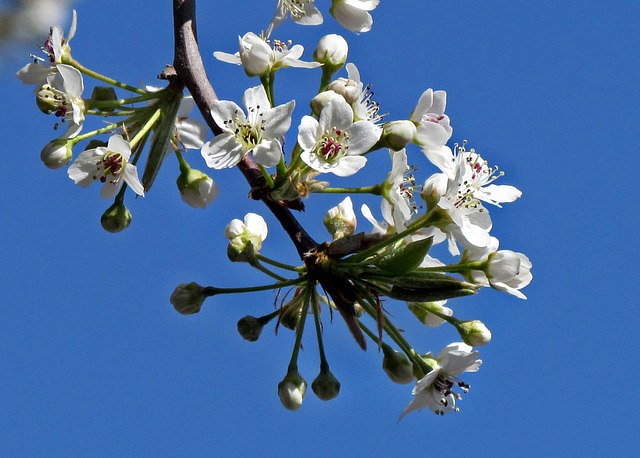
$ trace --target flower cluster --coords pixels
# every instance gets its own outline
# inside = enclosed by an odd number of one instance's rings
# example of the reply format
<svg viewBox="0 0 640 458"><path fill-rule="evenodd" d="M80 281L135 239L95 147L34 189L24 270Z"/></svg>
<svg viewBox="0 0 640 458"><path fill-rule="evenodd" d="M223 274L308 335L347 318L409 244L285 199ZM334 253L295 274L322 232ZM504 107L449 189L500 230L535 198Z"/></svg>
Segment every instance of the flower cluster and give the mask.
<svg viewBox="0 0 640 458"><path fill-rule="evenodd" d="M199 109L209 110L216 135L207 141L207 126L187 116L196 102L183 94L177 74L163 74L170 84L165 89L127 86L86 68L72 58L69 42L76 32L76 15L67 39L56 26L42 48L47 58L28 65L17 73L23 84L36 84L37 105L43 112L56 115L70 125L64 135L48 144L40 155L47 167L58 168L71 163L77 143L90 140L68 168L69 178L84 188L97 181L103 183L101 197L115 201L100 219L105 230L117 232L129 226L132 216L122 202L126 188L141 196L148 194L161 166L174 152L180 173L176 181L181 198L192 207L205 208L222 192L208 175L191 167L182 153L197 148L211 172L239 166L251 186L251 198L264 201L291 237L302 263L294 266L260 253L269 233L265 219L255 212L231 221L225 231L229 261L246 263L272 279L273 283L237 288L204 287L192 282L179 285L169 300L180 314L198 314L208 296L284 289L278 308L260 317L244 316L238 323L238 333L249 342L258 341L263 328L271 321L296 333L288 371L278 386L278 395L286 409L300 409L309 386L298 370L297 359L307 319L313 320L320 354L320 369L310 388L320 400L331 400L339 394L340 383L330 370L323 346L322 309L338 311L357 344L365 351L370 340L382 351L382 368L392 381L403 384L415 383L412 400L399 417L426 407L439 415L458 410L456 403L470 387L458 377L480 368L479 352L473 348L488 344L493 336L484 322L455 318L452 302L488 287L525 300L522 290L532 281L531 262L523 253L499 249L488 207L516 201L522 194L516 187L495 182L505 174L464 142L449 144L453 135L445 91L428 89L418 96L415 108L394 120L385 119L354 62L347 63L349 48L346 39L333 33L320 39L311 61L302 60L304 46L270 38L272 31L288 17L299 24L318 25L324 20L312 1L280 0L272 22L261 36L250 31L240 38L237 53L214 52L219 61L242 66L248 77L259 76L260 85L247 85L240 105L232 100L216 100ZM400 301L428 328L450 324L457 342L447 345L437 354L415 350L383 305L388 300ZM307 98L312 113L301 116L296 126L294 112L299 103L295 99L279 105L275 104L275 73L288 67L318 75L320 89ZM317 244L298 223L291 210L302 210L313 194L346 195L322 219L331 239ZM357 33L370 30L377 0L333 0L330 11L340 24ZM329 179L352 177L368 165L370 154L389 158L389 165L368 187L332 187ZM80 130L90 115L111 120L101 127L80 136ZM90 98L83 98L85 74L111 86L96 86ZM359 211L372 228L357 233L358 217L353 203L362 198ZM141 179L136 165L149 138L150 142ZM117 98L115 88L132 92L131 98ZM379 202L382 219L377 218L370 202ZM431 247L444 242L442 254L436 257ZM418 177L417 173L431 169L428 176ZM107 133L106 141L96 138Z"/></svg>

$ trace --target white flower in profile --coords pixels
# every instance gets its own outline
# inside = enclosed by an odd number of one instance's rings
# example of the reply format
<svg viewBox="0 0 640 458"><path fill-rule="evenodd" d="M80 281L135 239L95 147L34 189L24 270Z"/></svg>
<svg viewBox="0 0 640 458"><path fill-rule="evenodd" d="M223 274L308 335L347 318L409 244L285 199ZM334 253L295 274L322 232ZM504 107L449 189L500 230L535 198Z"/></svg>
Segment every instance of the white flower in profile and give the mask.
<svg viewBox="0 0 640 458"><path fill-rule="evenodd" d="M365 32L369 31L373 23L373 19L368 12L374 10L377 6L380 0L333 0L330 12L337 21L341 25L347 29L356 33Z"/></svg>
<svg viewBox="0 0 640 458"><path fill-rule="evenodd" d="M472 247L465 249L461 258L460 264L478 261L485 263L483 270L471 270L468 276L469 280L484 286L489 286L500 291L506 292L521 299L527 298L520 290L528 285L533 277L531 273L532 263L526 255L508 250L498 250L499 242L497 238L492 237L487 247L481 248Z"/></svg>
<svg viewBox="0 0 640 458"><path fill-rule="evenodd" d="M138 195L144 196L144 189L139 179L136 166L130 163L131 145L119 135L112 135L109 139L106 147L99 147L83 151L68 169L68 175L77 184L85 188L97 180L104 183L101 192L101 197L107 199L113 197L119 190L123 181Z"/></svg>
<svg viewBox="0 0 640 458"><path fill-rule="evenodd" d="M446 91L435 91L428 89L421 96L416 107L413 111L410 118L416 125L417 129L416 137L414 142L423 147L422 149L429 160L438 166L441 161L439 156L443 147L451 137L453 129L450 125L450 121L448 116L444 114L446 106Z"/></svg>
<svg viewBox="0 0 640 458"><path fill-rule="evenodd" d="M387 178L382 184L382 193L385 198L393 207L393 212L399 212L402 220L408 221L415 212L415 205L413 199L415 184L415 177L410 173L413 169L408 166L406 150L397 151L389 150L392 162L392 169ZM398 217L393 218L398 220Z"/></svg>
<svg viewBox="0 0 640 458"><path fill-rule="evenodd" d="M242 37L239 37L239 51L233 54L217 51L213 53L214 57L221 61L243 66L248 76L263 76L274 72L281 68L291 67L304 68L315 68L322 64L315 62L308 62L300 60L304 50L303 45L295 45L289 49L289 44L278 40L266 41L252 32L249 32Z"/></svg>
<svg viewBox="0 0 640 458"><path fill-rule="evenodd" d="M427 407L436 414L443 415L452 410L458 410L455 406L455 399L461 399L460 394L452 392L452 388L456 385L466 393L470 387L457 377L466 372L476 372L482 363L478 358L479 352L474 350L468 345L462 342L457 342L449 345L440 351L437 357L433 357L431 353L427 354L424 358L433 369L422 378L417 381L412 393L416 397L402 413L399 420L409 413Z"/></svg>
<svg viewBox="0 0 640 458"><path fill-rule="evenodd" d="M344 177L352 175L366 165L367 159L362 155L378 142L380 132L373 123L364 120L353 122L353 112L349 104L339 98L329 101L321 113L319 119L308 116L304 116L299 127L298 141L303 151L299 156L308 166L317 171L323 173L331 172L338 176Z"/></svg>
<svg viewBox="0 0 640 458"><path fill-rule="evenodd" d="M36 57L36 61L26 65L22 69L17 72L17 76L24 85L41 84L45 82L49 74L57 71L57 65L62 63L71 56L70 40L75 36L77 25L77 13L73 9L73 17L71 26L68 34L65 39L62 27L58 26L52 27L48 37L41 49L46 54L46 59Z"/></svg>
<svg viewBox="0 0 640 458"><path fill-rule="evenodd" d="M81 97L84 89L84 84L82 75L79 70L69 65L63 64L59 64L57 73L50 73L47 77L47 83L41 90L39 94L52 92L53 97L52 103L56 105L56 116L67 119L77 125L81 125L85 116L85 105L84 101ZM38 102L42 102L41 98Z"/></svg>
<svg viewBox="0 0 640 458"><path fill-rule="evenodd" d="M223 132L205 144L202 148L201 153L209 167L219 169L232 167L239 163L247 153L252 152L256 162L264 166L269 167L276 165L282 156L282 149L279 138L285 134L291 125L291 115L295 105L295 100L271 109L264 87L260 85L246 90L243 97L243 103L247 110L247 116L234 101L215 100L211 107L211 113L214 120Z"/></svg>
<svg viewBox="0 0 640 458"><path fill-rule="evenodd" d="M319 10L313 4L313 0L279 0L275 14L265 33L266 37L269 38L273 30L285 21L288 16L294 22L301 25L318 25L323 23L323 17Z"/></svg>

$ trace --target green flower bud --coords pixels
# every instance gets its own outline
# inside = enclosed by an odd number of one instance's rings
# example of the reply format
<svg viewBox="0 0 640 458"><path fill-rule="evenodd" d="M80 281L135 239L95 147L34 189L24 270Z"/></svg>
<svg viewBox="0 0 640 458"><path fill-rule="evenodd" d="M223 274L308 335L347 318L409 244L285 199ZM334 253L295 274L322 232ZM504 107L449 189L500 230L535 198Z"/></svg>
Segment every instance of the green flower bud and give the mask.
<svg viewBox="0 0 640 458"><path fill-rule="evenodd" d="M251 316L247 315L238 321L237 326L238 333L246 340L252 342L257 341L262 331L264 324L261 319Z"/></svg>
<svg viewBox="0 0 640 458"><path fill-rule="evenodd" d="M189 168L185 170L183 169L176 182L181 196L182 200L192 207L204 209L208 204L214 201L217 197L219 192L218 187L214 181L209 176L198 170Z"/></svg>
<svg viewBox="0 0 640 458"><path fill-rule="evenodd" d="M110 101L119 100L113 87L101 86L95 86L92 92L91 100L89 103L97 101ZM115 107L100 107L100 111L111 112L115 110Z"/></svg>
<svg viewBox="0 0 640 458"><path fill-rule="evenodd" d="M400 120L398 121L393 121L383 126L383 132L381 136L381 145L395 151L400 151L407 145L413 142L417 131L414 123L408 120Z"/></svg>
<svg viewBox="0 0 640 458"><path fill-rule="evenodd" d="M338 396L340 389L340 383L330 371L327 366L326 370L322 369L320 373L312 383L312 390L318 398L324 401L328 401Z"/></svg>
<svg viewBox="0 0 640 458"><path fill-rule="evenodd" d="M347 42L342 36L335 34L330 34L323 37L319 42L313 57L314 61L318 62L323 64L322 68L324 81L329 81L332 75L334 75L338 70L344 66L348 55L348 46Z"/></svg>
<svg viewBox="0 0 640 458"><path fill-rule="evenodd" d="M407 384L413 382L415 379L413 372L413 365L402 352L391 350L389 352L385 351L382 364L383 369L392 381L399 384Z"/></svg>
<svg viewBox="0 0 640 458"><path fill-rule="evenodd" d="M225 230L225 237L230 240L227 250L228 257L233 262L247 262L251 263L255 258L255 253L261 249L262 243L267 237L268 231L266 223L261 216L253 213L249 213L244 217L244 222L237 219L232 220L227 226Z"/></svg>
<svg viewBox="0 0 640 458"><path fill-rule="evenodd" d="M353 205L350 197L348 196L339 204L328 211L324 217L323 222L330 234L332 234L334 240L341 238L348 235L352 235L355 231L357 220L353 209Z"/></svg>
<svg viewBox="0 0 640 458"><path fill-rule="evenodd" d="M483 346L489 343L492 337L490 330L482 322L477 320L471 321L459 321L456 323L456 327L460 334L464 343L473 347Z"/></svg>
<svg viewBox="0 0 640 458"><path fill-rule="evenodd" d="M190 283L184 283L176 287L170 298L170 302L178 312L184 315L194 314L199 312L205 299L211 295L206 293L206 288L194 282Z"/></svg>
<svg viewBox="0 0 640 458"><path fill-rule="evenodd" d="M432 353L429 353L425 355L419 355L420 357L427 366L432 369L438 367L438 361L433 357ZM413 368L413 374L415 379L419 380L423 378L426 374L423 370L419 365L414 363Z"/></svg>
<svg viewBox="0 0 640 458"><path fill-rule="evenodd" d="M302 406L303 400L307 390L307 383L296 370L288 373L282 381L278 385L278 394L284 407L292 411L298 410Z"/></svg>
<svg viewBox="0 0 640 458"><path fill-rule="evenodd" d="M431 312L436 312L448 316L452 316L453 312L452 309L442 306L447 301L438 301L436 302L408 302L407 305L411 312L427 327L436 327L444 323L444 319Z"/></svg>
<svg viewBox="0 0 640 458"><path fill-rule="evenodd" d="M103 228L107 231L113 233L119 232L125 229L129 226L132 219L130 212L121 202L116 202L105 211L101 217L100 221Z"/></svg>
<svg viewBox="0 0 640 458"><path fill-rule="evenodd" d="M292 330L296 329L301 317L301 306L291 306L286 308L280 316L279 322L283 326L288 329Z"/></svg>

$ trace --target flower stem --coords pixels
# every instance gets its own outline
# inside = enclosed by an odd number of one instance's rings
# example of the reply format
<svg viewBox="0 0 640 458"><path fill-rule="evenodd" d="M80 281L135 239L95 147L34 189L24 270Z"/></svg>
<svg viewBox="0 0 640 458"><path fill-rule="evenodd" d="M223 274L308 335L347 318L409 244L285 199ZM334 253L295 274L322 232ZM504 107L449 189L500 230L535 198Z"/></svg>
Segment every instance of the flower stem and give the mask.
<svg viewBox="0 0 640 458"><path fill-rule="evenodd" d="M306 267L297 267L282 263L279 262L266 257L258 253L255 254L256 259L268 264L287 270L297 272L304 272Z"/></svg>
<svg viewBox="0 0 640 458"><path fill-rule="evenodd" d="M143 89L134 87L117 81L108 77L107 77L87 68L82 65L74 59L70 58L69 62L64 62L71 65L84 74L103 82L125 90L139 94L144 95L149 93Z"/></svg>
<svg viewBox="0 0 640 458"><path fill-rule="evenodd" d="M297 325L296 330L296 338L292 355L288 368L288 373L297 371L297 360L301 343L306 317L310 303L309 293L309 288L305 288L304 293L304 303L302 307L300 318Z"/></svg>
<svg viewBox="0 0 640 458"><path fill-rule="evenodd" d="M321 371L329 371L329 366L326 359L322 337L322 332L320 323L319 310L319 305L316 288L314 288L311 293L311 304L314 316L315 325L318 342L320 359L320 365Z"/></svg>
<svg viewBox="0 0 640 458"><path fill-rule="evenodd" d="M326 188L314 191L314 193L341 193L358 194L356 193L365 194L382 195L382 190L380 185L374 185L372 186L356 188Z"/></svg>
<svg viewBox="0 0 640 458"><path fill-rule="evenodd" d="M257 292L261 291L278 289L283 287L299 285L307 281L307 278L303 276L299 278L275 283L276 284L265 285L252 287L230 288L219 288L210 286L205 288L209 297L210 296L221 294L228 294L252 292Z"/></svg>
<svg viewBox="0 0 640 458"><path fill-rule="evenodd" d="M162 109L158 108L145 124L142 128L130 142L131 146L133 147L150 131L153 126L159 119L162 113Z"/></svg>
<svg viewBox="0 0 640 458"><path fill-rule="evenodd" d="M254 268L279 281L287 281L287 279L279 275L278 275L260 264L257 259L256 259L248 263Z"/></svg>

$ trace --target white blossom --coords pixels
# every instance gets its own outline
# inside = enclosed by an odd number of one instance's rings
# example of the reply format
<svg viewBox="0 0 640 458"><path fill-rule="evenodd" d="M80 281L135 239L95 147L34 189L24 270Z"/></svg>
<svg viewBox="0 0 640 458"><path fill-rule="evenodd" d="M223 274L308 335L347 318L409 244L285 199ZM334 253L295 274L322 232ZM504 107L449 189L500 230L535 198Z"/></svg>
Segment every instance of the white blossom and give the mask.
<svg viewBox="0 0 640 458"><path fill-rule="evenodd" d="M299 60L304 50L303 46L299 45L295 45L290 49L287 43L277 40L266 41L252 32L249 32L242 37L239 37L239 51L233 54L217 51L213 54L217 59L225 62L243 66L248 76L263 76L274 72L281 68L291 67L304 68L315 68L322 64L315 62L308 62Z"/></svg>
<svg viewBox="0 0 640 458"><path fill-rule="evenodd" d="M243 99L243 103L247 109L247 116L235 102L215 100L211 107L211 113L214 120L223 132L205 144L202 148L201 153L209 167L216 169L232 167L239 163L247 153L252 152L255 159L259 164L268 167L276 165L282 157L282 149L279 138L284 135L291 125L291 115L295 105L295 100L271 109L264 87L260 85L246 90Z"/></svg>
<svg viewBox="0 0 640 458"><path fill-rule="evenodd" d="M95 181L104 183L100 196L106 199L113 197L121 187L123 180L135 193L144 197L144 189L139 179L136 166L129 162L131 151L130 144L119 135L114 135L109 138L107 147L99 147L83 151L68 169L68 175L77 184L85 188Z"/></svg>
<svg viewBox="0 0 640 458"><path fill-rule="evenodd" d="M433 369L422 378L417 381L412 393L416 397L402 413L399 420L409 413L427 407L435 413L441 415L455 409L455 400L462 397L451 390L456 385L466 393L470 387L457 377L466 372L476 372L482 363L478 358L479 352L474 350L467 344L460 342L449 345L440 351L437 357L433 357L431 353L427 354L425 358Z"/></svg>
<svg viewBox="0 0 640 458"><path fill-rule="evenodd" d="M367 121L359 121L353 122L353 110L344 100L336 99L330 101L322 111L318 120L310 116L304 116L299 127L298 141L303 150L300 157L308 166L317 171L323 173L330 172L342 177L353 175L365 165L368 160L362 155L378 142L380 133L373 124Z"/></svg>
<svg viewBox="0 0 640 458"><path fill-rule="evenodd" d="M285 21L288 16L292 21L301 25L318 25L323 23L323 18L321 13L313 4L313 0L279 0L275 14L265 33L268 39L275 28Z"/></svg>
<svg viewBox="0 0 640 458"><path fill-rule="evenodd" d="M451 137L453 130L450 125L450 121L448 116L444 114L446 106L446 91L435 91L428 89L421 96L416 107L412 113L410 119L416 124L417 130L415 143L422 146L423 151L429 160L431 160L435 165L439 165L438 157L443 147Z"/></svg>

